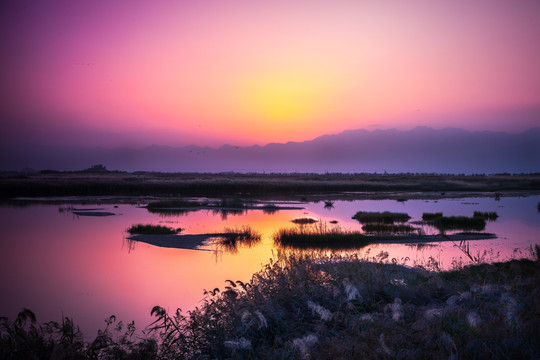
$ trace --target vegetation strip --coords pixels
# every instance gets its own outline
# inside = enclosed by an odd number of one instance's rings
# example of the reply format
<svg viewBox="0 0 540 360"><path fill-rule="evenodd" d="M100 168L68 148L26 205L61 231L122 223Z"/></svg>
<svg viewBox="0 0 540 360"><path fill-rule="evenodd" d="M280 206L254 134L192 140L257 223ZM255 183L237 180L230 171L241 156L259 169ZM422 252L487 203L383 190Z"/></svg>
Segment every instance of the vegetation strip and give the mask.
<svg viewBox="0 0 540 360"><path fill-rule="evenodd" d="M239 193L255 196L283 197L302 196L308 194L337 193L357 193L356 197L364 194L369 198L376 197L383 192L402 192L394 196L402 198L404 192L424 193L428 192L451 195L447 192L489 193L496 197L500 196L502 191L540 191L540 174L527 174L513 175L507 174L485 175L416 174L254 174L158 173L137 172L131 173L117 171L104 173L57 172L44 172L37 174L27 174L7 172L0 173L0 198L6 199L21 196L67 196L72 195L83 196L100 195L130 196L182 194L184 196L206 196L210 197L235 196Z"/></svg>

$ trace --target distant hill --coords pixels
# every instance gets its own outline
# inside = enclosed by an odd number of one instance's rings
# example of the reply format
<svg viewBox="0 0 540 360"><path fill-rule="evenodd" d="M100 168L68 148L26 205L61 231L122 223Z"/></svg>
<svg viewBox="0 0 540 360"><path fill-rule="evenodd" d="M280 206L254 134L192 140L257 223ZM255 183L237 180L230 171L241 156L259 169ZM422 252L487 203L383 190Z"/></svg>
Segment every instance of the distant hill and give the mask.
<svg viewBox="0 0 540 360"><path fill-rule="evenodd" d="M418 127L409 131L387 130L352 130L333 135L325 135L304 142L273 143L262 146L241 147L226 145L216 148L194 146L174 147L153 145L142 149L118 148L66 148L31 145L13 147L1 146L0 170L19 170L24 168L66 170L82 170L93 164L104 164L109 169L132 171L201 172L224 172L228 171L245 172L379 172L488 173L519 173L540 172L540 128L533 128L518 134L491 131L473 132L452 128L437 130L426 127Z"/></svg>

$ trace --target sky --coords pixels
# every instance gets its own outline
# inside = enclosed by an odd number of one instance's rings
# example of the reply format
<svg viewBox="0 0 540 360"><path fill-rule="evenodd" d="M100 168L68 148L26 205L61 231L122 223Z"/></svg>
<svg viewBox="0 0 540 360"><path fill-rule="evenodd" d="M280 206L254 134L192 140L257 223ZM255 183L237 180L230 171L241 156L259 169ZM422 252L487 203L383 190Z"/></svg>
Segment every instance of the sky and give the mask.
<svg viewBox="0 0 540 360"><path fill-rule="evenodd" d="M440 0L396 0L376 1L354 0L228 0L152 0L113 1L109 0L4 0L0 2L0 119L2 127L0 139L3 143L96 146L201 145L218 146L224 144L246 145L305 140L350 129L410 129L423 124L436 128L458 127L470 130L492 130L516 133L540 124L540 0Z"/></svg>

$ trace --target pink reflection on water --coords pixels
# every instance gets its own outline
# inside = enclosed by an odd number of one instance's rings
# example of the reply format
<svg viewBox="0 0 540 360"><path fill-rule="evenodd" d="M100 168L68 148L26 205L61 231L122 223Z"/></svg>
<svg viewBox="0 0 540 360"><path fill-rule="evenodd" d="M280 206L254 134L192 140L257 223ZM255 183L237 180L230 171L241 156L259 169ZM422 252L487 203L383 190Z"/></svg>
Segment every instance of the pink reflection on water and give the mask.
<svg viewBox="0 0 540 360"><path fill-rule="evenodd" d="M525 198L502 198L500 202L489 199L465 199L435 201L411 200L404 203L389 200L377 201L335 202L333 210L324 209L324 202L305 204L306 209L281 211L268 215L260 211L249 211L239 215L229 215L225 220L219 214L203 210L180 216L163 217L131 205L120 205L117 209L111 205L99 206L119 215L107 217L77 217L70 213L59 213L58 206L39 205L17 208L1 206L0 211L4 231L0 246L0 287L3 291L0 316L14 317L24 306L34 311L40 321L60 320L61 314L72 317L89 337L104 326L104 319L112 314L125 321L135 320L137 328L142 329L152 321L150 310L156 304L173 311L178 307L184 310L192 309L200 304L204 289L223 288L226 279L248 281L273 255L272 234L280 228L296 226L289 221L297 217L314 217L326 222L338 219L338 225L345 229L360 230L361 225L350 217L357 211L405 211L416 220L421 219L422 213L442 211L447 215L471 215L475 211L498 211L499 221L487 224L486 231L496 233L498 239L469 241L470 254L483 256L485 260L500 260L528 255L527 248L539 242L540 214L535 210L540 196ZM263 235L261 243L252 247L240 246L237 254L220 251L202 251L156 247L145 243L135 243L130 251L124 239L126 229L136 223L164 225L183 228L186 234L214 233L223 231L224 227L237 227L248 225ZM371 245L356 252L370 260L381 252L388 252L388 260L394 258L400 263L407 261L407 265L426 264L433 258L441 268L451 268L454 264L468 264L468 257L452 241L424 246L397 244Z"/></svg>

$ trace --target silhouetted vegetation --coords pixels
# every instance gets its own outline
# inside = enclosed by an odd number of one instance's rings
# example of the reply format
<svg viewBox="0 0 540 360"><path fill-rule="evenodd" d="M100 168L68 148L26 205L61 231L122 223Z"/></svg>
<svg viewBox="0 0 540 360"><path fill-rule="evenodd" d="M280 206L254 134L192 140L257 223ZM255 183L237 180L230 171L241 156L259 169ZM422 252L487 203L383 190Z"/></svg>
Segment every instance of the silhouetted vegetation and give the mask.
<svg viewBox="0 0 540 360"><path fill-rule="evenodd" d="M487 221L496 221L498 217L498 214L495 212L483 212L475 211L473 215L473 217L478 217L482 218Z"/></svg>
<svg viewBox="0 0 540 360"><path fill-rule="evenodd" d="M445 231L452 230L458 230L469 231L473 230L478 231L482 231L485 229L486 223L485 219L481 217L452 216L447 217L444 216L434 219L432 223L435 228L444 233Z"/></svg>
<svg viewBox="0 0 540 360"><path fill-rule="evenodd" d="M142 338L134 337L134 323L123 328L112 316L94 341L85 342L77 327L67 318L61 323L43 327L38 325L32 313L25 309L13 323L4 318L0 319L0 359L53 358L80 359L269 359L379 359L384 358L417 359L433 358L504 359L533 359L540 353L540 340L538 336L540 304L540 266L538 245L533 260L514 260L504 263L474 265L447 272L429 271L439 269L432 258L422 269L400 266L407 259L391 259L383 251L366 262L355 255L342 256L299 253L281 253L247 282L227 280L225 288L206 291L203 305L185 314L179 309L171 314L158 305L150 311L156 319Z"/></svg>
<svg viewBox="0 0 540 360"><path fill-rule="evenodd" d="M163 200L151 202L147 204L146 208L149 210L158 210L162 209L166 210L182 208L196 208L207 205L207 202L201 202L179 199L172 199L170 200Z"/></svg>
<svg viewBox="0 0 540 360"><path fill-rule="evenodd" d="M528 174L512 175L508 174L488 175L416 174L370 174L366 173L354 174L261 174L255 173L243 174L239 173L225 174L197 173L156 173L138 172L130 173L114 171L93 173L43 171L36 174L25 174L21 177L18 173L0 173L0 198L10 198L20 196L53 196L122 195L129 196L152 195L171 195L217 197L229 196L233 197L239 194L261 197L267 196L288 198L292 196L304 197L308 194L333 194L341 192L358 192L356 196L374 198L389 198L404 199L404 194L392 194L388 192L423 192L423 196L447 197L452 196L452 192L468 192L481 193L517 190L540 190L540 174Z"/></svg>
<svg viewBox="0 0 540 360"><path fill-rule="evenodd" d="M171 228L166 226L156 225L147 224L147 225L140 224L132 225L132 226L125 231L132 235L136 234L155 235L164 235L177 234L183 230L180 228Z"/></svg>
<svg viewBox="0 0 540 360"><path fill-rule="evenodd" d="M377 223L392 224L395 222L407 222L411 218L408 214L404 213L390 212L387 211L383 212L370 212L358 211L352 218L363 224L370 223Z"/></svg>
<svg viewBox="0 0 540 360"><path fill-rule="evenodd" d="M310 226L302 226L295 228L286 228L278 230L273 236L274 244L284 247L316 249L331 249L358 248L362 247L371 242L373 238L369 237L362 233L355 231L346 231L338 227L329 228L325 223L317 223L316 225Z"/></svg>
<svg viewBox="0 0 540 360"><path fill-rule="evenodd" d="M269 214L273 214L279 211L279 207L277 205L273 204L266 204L260 207L263 211L263 213Z"/></svg>
<svg viewBox="0 0 540 360"><path fill-rule="evenodd" d="M371 223L367 223L362 225L362 229L365 233L376 234L410 234L418 231L418 229L410 225L406 224L397 224Z"/></svg>
<svg viewBox="0 0 540 360"><path fill-rule="evenodd" d="M443 216L443 213L441 212L437 212L439 213L423 213L422 218L425 221L432 221Z"/></svg>
<svg viewBox="0 0 540 360"><path fill-rule="evenodd" d="M253 229L249 226L243 226L238 228L225 228L222 234L218 234L217 240L218 244L223 245L229 249L236 249L238 244L241 244L250 246L255 244L261 241L261 234Z"/></svg>
<svg viewBox="0 0 540 360"><path fill-rule="evenodd" d="M303 217L299 218L296 218L290 221L298 225L303 225L312 224L318 222L319 220L314 218L308 217Z"/></svg>

